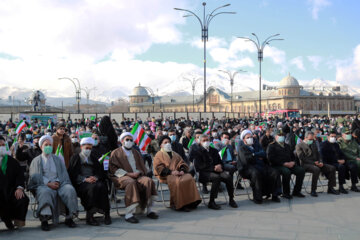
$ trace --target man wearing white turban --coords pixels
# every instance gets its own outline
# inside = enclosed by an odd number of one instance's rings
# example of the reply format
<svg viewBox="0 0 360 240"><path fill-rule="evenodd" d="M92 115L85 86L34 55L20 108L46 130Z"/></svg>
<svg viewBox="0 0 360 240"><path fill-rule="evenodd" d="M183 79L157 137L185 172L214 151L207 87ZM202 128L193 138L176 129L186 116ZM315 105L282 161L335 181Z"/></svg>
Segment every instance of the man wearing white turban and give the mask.
<svg viewBox="0 0 360 240"><path fill-rule="evenodd" d="M92 152L92 150L94 143L94 139L90 137L82 139L80 143L81 147L81 152L72 156L70 160L70 164L68 170L71 181L77 192L81 200L81 203L86 211L86 223L89 225L98 226L99 224L93 216L97 212L103 213L105 216L104 223L107 225L111 224L110 211L110 207L106 182L106 177L104 173L102 165Z"/></svg>
<svg viewBox="0 0 360 240"><path fill-rule="evenodd" d="M122 146L113 151L111 154L109 162L109 173L111 174L111 178L116 188L123 189L125 190L125 199L126 211L125 220L131 223L139 223L138 219L134 217L133 213L137 210L142 211L147 207L147 217L153 219L157 219L158 215L152 211L152 204L157 195L155 184L152 179L146 176L147 170L145 166L140 152L133 148L134 143L132 134L128 132L125 132L121 134L120 138Z"/></svg>
<svg viewBox="0 0 360 240"><path fill-rule="evenodd" d="M39 145L42 150L42 154L35 158L33 160L30 166L29 175L29 182L28 187L34 194L38 202L38 207L36 214L39 218L41 222L41 227L45 232L50 230L48 223L48 220L52 218L54 223L58 223L59 219L59 199L67 208L67 213L65 223L68 227L72 228L76 226L72 219L72 217L78 213L77 195L75 190L70 181L69 176L64 163L60 158L52 153L53 149L53 139L49 136L45 135L39 139Z"/></svg>
<svg viewBox="0 0 360 240"><path fill-rule="evenodd" d="M238 160L237 167L239 172L242 177L250 180L250 184L252 188L253 192L253 201L257 204L261 204L263 200L263 195L268 196L272 195L272 201L276 202L280 202L279 195L281 191L281 185L279 173L274 169L270 166L266 158L266 154L259 143L260 142L254 141L253 134L250 130L245 130L241 133L240 137L243 144L239 147L238 156Z"/></svg>

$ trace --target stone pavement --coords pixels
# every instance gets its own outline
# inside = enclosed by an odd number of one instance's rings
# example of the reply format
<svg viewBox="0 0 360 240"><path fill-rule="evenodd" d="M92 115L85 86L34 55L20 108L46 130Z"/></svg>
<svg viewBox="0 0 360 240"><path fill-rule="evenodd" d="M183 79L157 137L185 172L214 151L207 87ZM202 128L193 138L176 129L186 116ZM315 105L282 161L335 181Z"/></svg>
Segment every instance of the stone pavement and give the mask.
<svg viewBox="0 0 360 240"><path fill-rule="evenodd" d="M52 227L50 232L44 232L40 230L40 222L32 217L32 210L28 212L27 227L11 232L5 231L5 225L0 222L0 239L10 240L14 239L18 240L27 239L35 240L40 239L70 239L74 240L99 239L105 240L109 239L142 239L146 240L155 239L203 240L260 239L353 239L360 240L360 193L351 192L347 195L336 196L325 193L320 193L318 198L314 198L308 195L303 199L296 198L292 200L282 199L282 203L275 203L268 201L261 205L256 205L248 200L244 190L236 191L242 195L236 197L239 208L235 210L223 204L220 211L211 210L201 204L198 209L190 213L178 212L165 208L161 202L155 203L155 210L160 214L160 219L153 220L140 216L140 224L130 224L116 214L116 210L112 210L113 224L108 226L102 224L98 227L86 226L84 220L76 220L77 228L69 229L63 223L55 227ZM218 202L225 202L223 194L219 194ZM79 218L84 219L86 214L82 213ZM125 209L121 209L122 214Z"/></svg>

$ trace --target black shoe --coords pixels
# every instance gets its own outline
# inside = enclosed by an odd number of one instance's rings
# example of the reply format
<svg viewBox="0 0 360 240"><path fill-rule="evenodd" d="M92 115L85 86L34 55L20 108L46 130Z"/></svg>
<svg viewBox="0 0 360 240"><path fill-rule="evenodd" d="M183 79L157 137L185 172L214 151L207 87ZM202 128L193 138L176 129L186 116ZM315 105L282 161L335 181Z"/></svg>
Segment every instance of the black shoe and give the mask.
<svg viewBox="0 0 360 240"><path fill-rule="evenodd" d="M92 216L90 217L86 220L86 224L93 226L99 226L99 222L95 220L96 219Z"/></svg>
<svg viewBox="0 0 360 240"><path fill-rule="evenodd" d="M312 191L311 194L312 197L318 197L318 193L317 195L316 191Z"/></svg>
<svg viewBox="0 0 360 240"><path fill-rule="evenodd" d="M211 209L215 210L219 210L222 208L213 201L211 201L210 203L209 201L208 208Z"/></svg>
<svg viewBox="0 0 360 240"><path fill-rule="evenodd" d="M360 192L360 190L355 186L357 185L353 185L351 188L351 191L356 192Z"/></svg>
<svg viewBox="0 0 360 240"><path fill-rule="evenodd" d="M41 229L44 231L49 231L50 229L48 222L49 221L42 221L41 224Z"/></svg>
<svg viewBox="0 0 360 240"><path fill-rule="evenodd" d="M291 198L292 200L292 196L289 194L282 194L282 197L290 200Z"/></svg>
<svg viewBox="0 0 360 240"><path fill-rule="evenodd" d="M272 196L272 197L271 201L279 203L281 202L280 198L277 196Z"/></svg>
<svg viewBox="0 0 360 240"><path fill-rule="evenodd" d="M264 202L261 200L255 199L252 201L256 204L262 204Z"/></svg>
<svg viewBox="0 0 360 240"><path fill-rule="evenodd" d="M4 222L6 226L8 229L9 230L14 230L14 226L11 220L8 220Z"/></svg>
<svg viewBox="0 0 360 240"><path fill-rule="evenodd" d="M343 194L348 194L348 191L343 188L345 187L339 187L339 192Z"/></svg>
<svg viewBox="0 0 360 240"><path fill-rule="evenodd" d="M191 210L191 209L185 206L186 207L181 208L181 211L186 212L190 212Z"/></svg>
<svg viewBox="0 0 360 240"><path fill-rule="evenodd" d="M331 187L330 189L329 187L327 193L330 194L339 195L340 193L338 191Z"/></svg>
<svg viewBox="0 0 360 240"><path fill-rule="evenodd" d="M104 222L105 225L109 225L113 223L112 222L110 215L105 215Z"/></svg>
<svg viewBox="0 0 360 240"><path fill-rule="evenodd" d="M154 212L149 212L151 213L147 214L147 217L151 219L158 219L159 218L158 214L157 214Z"/></svg>
<svg viewBox="0 0 360 240"><path fill-rule="evenodd" d="M209 194L209 192L206 185L203 185L202 192L204 194Z"/></svg>
<svg viewBox="0 0 360 240"><path fill-rule="evenodd" d="M305 195L300 192L296 193L293 193L292 196L301 198L305 198Z"/></svg>
<svg viewBox="0 0 360 240"><path fill-rule="evenodd" d="M66 225L70 228L75 228L76 226L75 222L70 218L65 220L65 225Z"/></svg>
<svg viewBox="0 0 360 240"><path fill-rule="evenodd" d="M237 189L242 190L245 188L241 185L240 181L237 186Z"/></svg>
<svg viewBox="0 0 360 240"><path fill-rule="evenodd" d="M234 199L230 199L229 203L229 207L230 206L233 208L238 208L238 206L236 202L235 203Z"/></svg>
<svg viewBox="0 0 360 240"><path fill-rule="evenodd" d="M140 223L139 222L139 220L133 216L127 219L124 220L128 222L134 224Z"/></svg>

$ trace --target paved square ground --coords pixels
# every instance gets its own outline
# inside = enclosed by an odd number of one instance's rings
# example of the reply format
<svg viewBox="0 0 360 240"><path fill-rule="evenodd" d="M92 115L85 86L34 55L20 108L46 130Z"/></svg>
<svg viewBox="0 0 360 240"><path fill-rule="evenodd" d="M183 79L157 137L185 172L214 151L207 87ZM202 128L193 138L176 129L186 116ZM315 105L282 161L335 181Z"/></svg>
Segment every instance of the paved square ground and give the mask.
<svg viewBox="0 0 360 240"><path fill-rule="evenodd" d="M103 223L98 227L87 226L83 220L76 220L77 228L69 229L62 223L55 227L52 227L50 232L44 232L40 230L40 222L32 217L32 210L28 212L27 227L10 232L4 230L6 226L0 222L0 239L14 239L18 240L25 239L35 240L40 239L72 239L76 240L97 239L130 239L134 240L141 239L148 240L174 239L185 240L194 239L198 240L202 239L206 240L249 239L327 239L360 239L360 193L351 192L347 195L336 196L325 193L320 193L318 198L314 198L308 195L303 199L296 198L292 200L282 199L282 203L265 202L261 205L256 205L248 200L244 190L239 191L236 200L239 205L239 209L233 209L225 205L219 211L211 210L201 204L197 210L188 213L174 211L163 206L162 202L156 202L155 209L159 214L161 219L155 220L148 219L144 216L139 216L140 224L128 224L123 217L119 217L114 208L111 213L113 224L106 227ZM224 196L219 194L218 202L225 202ZM84 211L80 215L80 219L85 219ZM124 214L124 209L119 210ZM100 214L98 219L102 221Z"/></svg>

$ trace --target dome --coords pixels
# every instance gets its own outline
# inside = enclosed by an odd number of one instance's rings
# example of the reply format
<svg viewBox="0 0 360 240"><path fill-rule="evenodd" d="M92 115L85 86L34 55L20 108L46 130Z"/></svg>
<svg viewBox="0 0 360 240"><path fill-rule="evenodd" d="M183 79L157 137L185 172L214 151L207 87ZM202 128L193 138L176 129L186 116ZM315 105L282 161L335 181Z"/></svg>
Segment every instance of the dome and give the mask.
<svg viewBox="0 0 360 240"><path fill-rule="evenodd" d="M140 85L136 87L132 90L131 95L132 96L148 96L149 94L145 87L143 87L139 84Z"/></svg>
<svg viewBox="0 0 360 240"><path fill-rule="evenodd" d="M280 88L295 87L300 87L299 83L298 83L297 79L296 79L290 75L290 72L289 75L283 78L280 82L279 86Z"/></svg>

